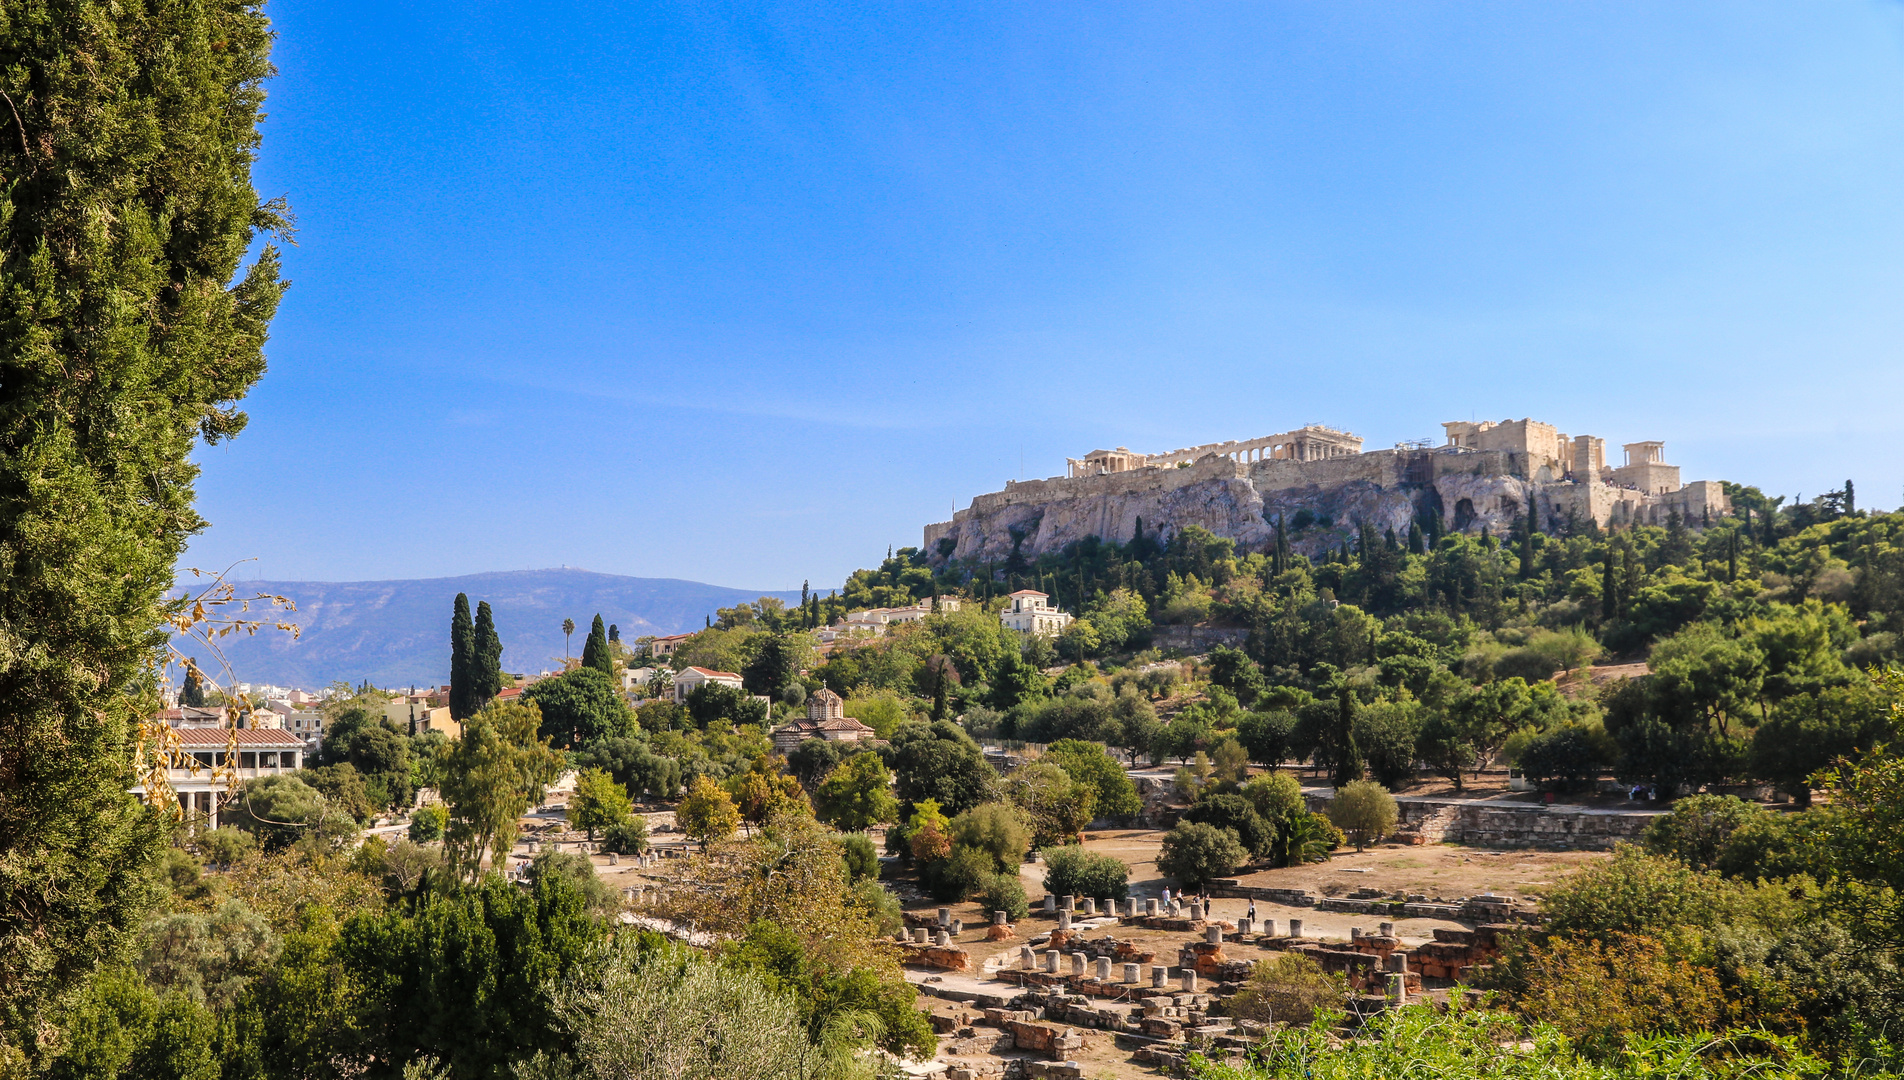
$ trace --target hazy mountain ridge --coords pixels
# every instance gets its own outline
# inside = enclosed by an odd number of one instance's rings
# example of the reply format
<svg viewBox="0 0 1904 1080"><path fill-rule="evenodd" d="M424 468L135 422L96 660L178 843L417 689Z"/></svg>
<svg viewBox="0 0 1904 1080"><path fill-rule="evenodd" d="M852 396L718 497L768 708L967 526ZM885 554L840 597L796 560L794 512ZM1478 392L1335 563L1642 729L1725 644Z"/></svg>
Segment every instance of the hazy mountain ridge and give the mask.
<svg viewBox="0 0 1904 1080"><path fill-rule="evenodd" d="M241 596L259 592L290 597L299 609L287 618L302 629L298 638L266 629L254 636L224 641L237 680L316 688L338 679L392 686L423 685L447 681L449 621L455 594L468 593L472 607L485 599L492 605L503 646L503 668L512 672L534 672L553 667L565 653L561 620L572 617L578 626L571 648L578 654L594 614L619 627L623 638L697 630L716 609L768 596L797 602L799 591L752 591L683 580L630 577L566 569L498 572L432 579L349 582L246 581L237 583Z"/></svg>

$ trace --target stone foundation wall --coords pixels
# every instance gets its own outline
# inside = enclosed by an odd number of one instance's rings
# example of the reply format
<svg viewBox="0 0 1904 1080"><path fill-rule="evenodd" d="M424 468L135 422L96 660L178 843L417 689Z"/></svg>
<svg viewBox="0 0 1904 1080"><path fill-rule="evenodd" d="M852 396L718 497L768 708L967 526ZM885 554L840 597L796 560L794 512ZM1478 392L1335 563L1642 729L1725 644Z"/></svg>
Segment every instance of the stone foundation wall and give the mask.
<svg viewBox="0 0 1904 1080"><path fill-rule="evenodd" d="M1605 811L1565 805L1521 804L1474 800L1416 799L1397 797L1400 838L1423 843L1453 843L1483 847L1565 850L1610 850L1620 842L1637 842L1650 822L1665 811ZM1312 810L1326 810L1329 796L1311 793L1306 796Z"/></svg>

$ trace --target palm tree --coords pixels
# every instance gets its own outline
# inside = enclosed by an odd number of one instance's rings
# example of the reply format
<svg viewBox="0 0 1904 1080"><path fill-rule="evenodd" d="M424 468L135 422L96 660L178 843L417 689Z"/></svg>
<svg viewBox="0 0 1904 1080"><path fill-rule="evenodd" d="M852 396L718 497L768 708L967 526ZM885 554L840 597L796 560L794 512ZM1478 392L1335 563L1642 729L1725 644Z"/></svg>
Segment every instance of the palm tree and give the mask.
<svg viewBox="0 0 1904 1080"><path fill-rule="evenodd" d="M565 636L565 659L570 655L569 639L575 629L576 625L572 618L565 618L562 625Z"/></svg>

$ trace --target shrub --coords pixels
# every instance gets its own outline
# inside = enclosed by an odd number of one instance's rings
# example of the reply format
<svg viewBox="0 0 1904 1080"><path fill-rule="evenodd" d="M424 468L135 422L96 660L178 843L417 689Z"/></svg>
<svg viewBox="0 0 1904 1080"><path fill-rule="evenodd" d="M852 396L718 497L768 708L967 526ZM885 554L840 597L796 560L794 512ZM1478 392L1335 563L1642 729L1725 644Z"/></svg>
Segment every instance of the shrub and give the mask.
<svg viewBox="0 0 1904 1080"><path fill-rule="evenodd" d="M213 865L228 866L239 862L258 850L258 843L253 834L241 829L227 826L205 832L197 837L195 843L199 853Z"/></svg>
<svg viewBox="0 0 1904 1080"><path fill-rule="evenodd" d="M977 900L985 912L1005 911L1010 921L1017 922L1029 916L1029 907L1022 879L1015 873L996 873L987 876L983 881Z"/></svg>
<svg viewBox="0 0 1904 1080"><path fill-rule="evenodd" d="M875 879L867 878L858 881L851 886L852 900L865 910L874 924L875 932L881 935L889 935L903 926L902 907L897 897L885 886Z"/></svg>
<svg viewBox="0 0 1904 1080"><path fill-rule="evenodd" d="M842 858L847 869L849 881L855 883L865 880L878 878L880 870L879 858L871 839L866 833L847 833L841 840Z"/></svg>
<svg viewBox="0 0 1904 1080"><path fill-rule="evenodd" d="M1652 938L1620 935L1607 942L1556 940L1527 947L1519 966L1525 984L1517 999L1520 1010L1530 1018L1551 1024L1575 1040L1585 1055L1603 1060L1620 1052L1630 1035L1692 1034L1713 1029L1721 1019L1724 1002L1718 978L1713 969L1689 963Z"/></svg>
<svg viewBox="0 0 1904 1080"><path fill-rule="evenodd" d="M950 824L951 837L955 843L988 853L993 858L995 871L1016 873L1030 847L1032 833L1015 807L1003 803L986 803L958 815Z"/></svg>
<svg viewBox="0 0 1904 1080"><path fill-rule="evenodd" d="M408 832L409 838L415 843L426 843L442 840L448 821L448 810L441 803L433 803L420 808L413 814Z"/></svg>
<svg viewBox="0 0 1904 1080"><path fill-rule="evenodd" d="M1229 875L1247 859L1247 852L1232 830L1198 822L1183 821L1176 826L1164 837L1157 861L1159 871L1177 880L1186 888L1199 889L1211 880Z"/></svg>
<svg viewBox="0 0 1904 1080"><path fill-rule="evenodd" d="M1830 811L1815 809L1798 813L1764 813L1741 824L1726 840L1715 863L1715 868L1726 877L1748 880L1779 879L1805 874L1821 880L1828 876L1829 855L1821 846L1822 833L1830 824Z"/></svg>
<svg viewBox="0 0 1904 1080"><path fill-rule="evenodd" d="M648 826L646 817L639 815L629 815L606 826L603 831L603 850L618 855L632 855L644 852L649 848Z"/></svg>
<svg viewBox="0 0 1904 1080"><path fill-rule="evenodd" d="M1376 842L1394 830L1399 814L1396 802L1384 786L1370 781L1354 781L1339 789L1329 805L1326 816L1346 833L1360 851L1369 843Z"/></svg>
<svg viewBox="0 0 1904 1080"><path fill-rule="evenodd" d="M1543 905L1550 931L1560 935L1611 940L1616 934L1665 937L1681 929L1711 931L1727 925L1739 925L1777 935L1798 921L1810 908L1813 900L1807 890L1786 885L1745 885L1689 869L1682 863L1622 845L1613 859L1581 871L1564 880L1549 893Z"/></svg>
<svg viewBox="0 0 1904 1080"><path fill-rule="evenodd" d="M1251 856L1264 856L1274 849L1278 835L1276 827L1263 819L1248 799L1239 794L1207 795L1184 814L1184 820L1203 823L1231 831Z"/></svg>
<svg viewBox="0 0 1904 1080"><path fill-rule="evenodd" d="M961 845L954 846L947 857L929 862L921 870L922 883L933 898L941 902L963 901L979 890L985 879L993 873L993 862L990 855L978 849Z"/></svg>
<svg viewBox="0 0 1904 1080"><path fill-rule="evenodd" d="M1325 973L1315 960L1303 954L1284 952L1271 959L1257 961L1244 988L1231 999L1228 1007L1230 1014L1241 1019L1281 1023L1294 1027L1310 1025L1319 1010L1340 1007L1348 990L1345 976Z"/></svg>
<svg viewBox="0 0 1904 1080"><path fill-rule="evenodd" d="M1044 850L1043 854L1047 865L1044 886L1048 893L1081 897L1123 899L1128 895L1128 865L1113 856L1088 851L1076 845Z"/></svg>
<svg viewBox="0 0 1904 1080"><path fill-rule="evenodd" d="M1745 824L1762 818L1766 812L1759 807L1732 796L1695 795L1677 800L1670 813L1655 819L1645 830L1642 844L1649 853L1675 858L1697 870L1707 870L1716 866L1722 849L1735 831Z"/></svg>

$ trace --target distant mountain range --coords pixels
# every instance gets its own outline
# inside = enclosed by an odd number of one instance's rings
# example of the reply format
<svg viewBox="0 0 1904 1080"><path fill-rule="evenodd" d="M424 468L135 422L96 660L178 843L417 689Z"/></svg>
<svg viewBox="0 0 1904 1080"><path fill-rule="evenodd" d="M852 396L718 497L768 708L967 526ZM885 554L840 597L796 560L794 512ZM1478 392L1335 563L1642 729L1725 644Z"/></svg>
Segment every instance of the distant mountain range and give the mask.
<svg viewBox="0 0 1904 1080"><path fill-rule="evenodd" d="M627 577L570 569L489 573L436 579L347 582L246 581L238 583L241 595L260 592L291 597L299 610L287 618L302 629L298 640L272 630L223 642L238 681L317 689L337 679L389 687L446 683L449 666L449 625L456 593L468 594L473 612L479 600L490 602L503 646L502 666L508 672L538 672L557 666L564 653L563 618L574 618L577 628L570 647L579 656L594 614L619 627L622 638L680 633L701 628L714 610L771 595L794 604L799 591L757 592L682 580Z"/></svg>

